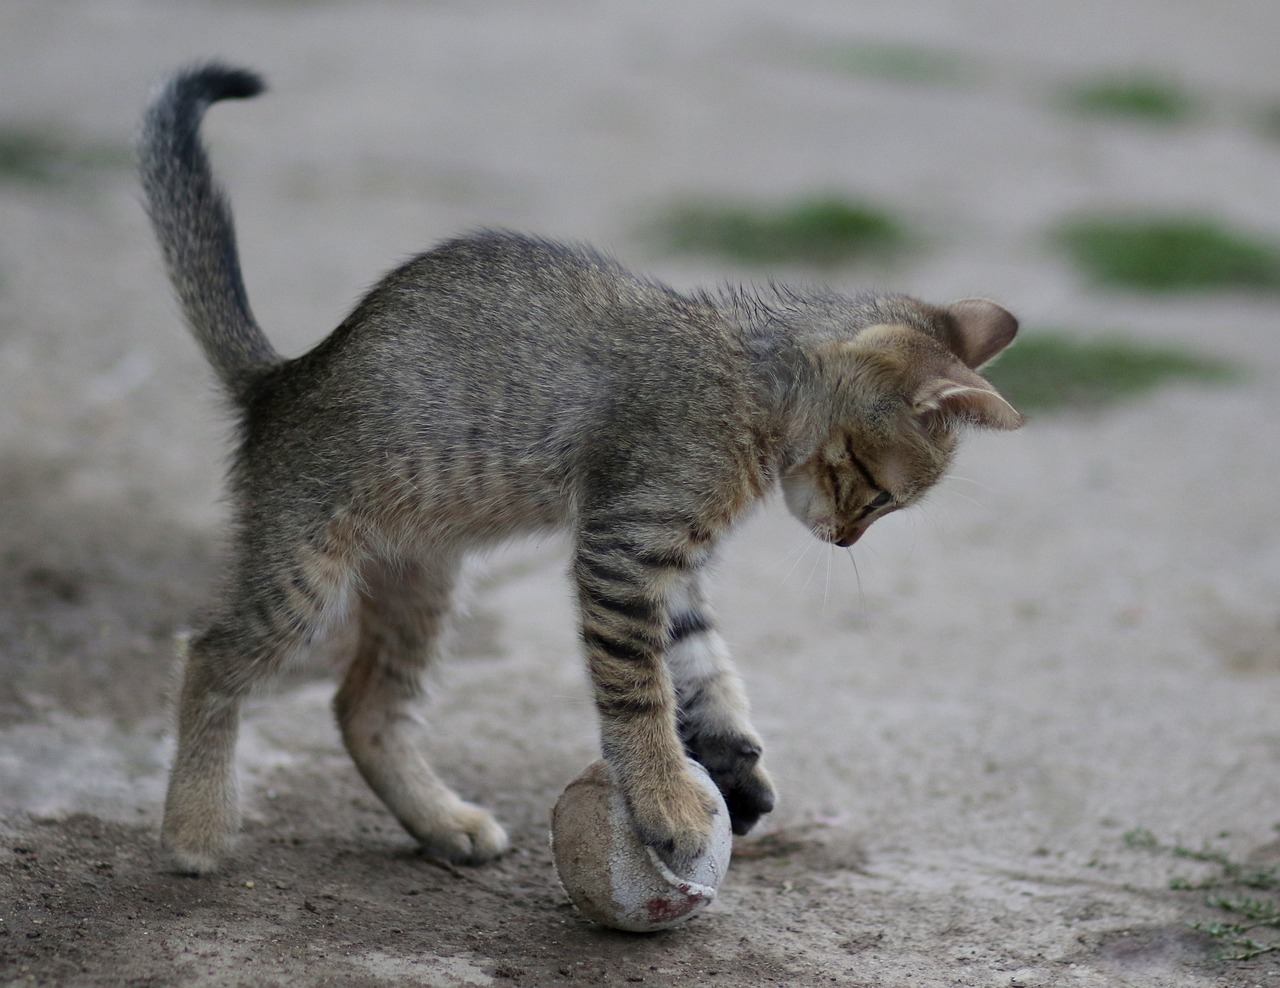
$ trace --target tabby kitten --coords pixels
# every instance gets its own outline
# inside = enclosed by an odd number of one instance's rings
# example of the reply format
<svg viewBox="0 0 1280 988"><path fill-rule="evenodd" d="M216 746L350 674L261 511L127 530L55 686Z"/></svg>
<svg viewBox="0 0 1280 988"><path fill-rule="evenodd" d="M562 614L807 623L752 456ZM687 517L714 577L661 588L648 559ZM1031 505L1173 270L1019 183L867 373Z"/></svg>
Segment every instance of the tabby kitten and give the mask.
<svg viewBox="0 0 1280 988"><path fill-rule="evenodd" d="M726 798L734 832L745 833L775 802L743 692L705 597L704 573L721 537L746 511L780 485L791 512L821 540L848 547L877 519L915 502L948 467L962 426L1017 429L1021 416L973 371L1013 340L1017 320L995 303L974 298L938 308L901 296L788 291L685 294L632 274L593 251L508 233L486 233L445 242L391 272L326 340L296 360L278 357L251 314L241 276L229 207L213 178L198 126L211 102L259 94L263 83L251 72L210 63L175 75L155 95L145 117L139 152L147 206L186 320L234 404L239 440L230 472L236 550L218 610L189 646L178 712L178 744L165 806L163 841L177 869L201 874L215 868L238 824L234 755L241 703L250 689L335 625L356 616L359 640L334 704L346 748L370 786L429 853L457 862L480 862L503 853L509 839L487 811L463 801L440 780L423 754L431 733L422 713L424 687L465 552L526 533L560 527L573 535L572 573L603 746L643 839L680 868L707 847L715 808L689 774L686 753L705 765Z"/></svg>

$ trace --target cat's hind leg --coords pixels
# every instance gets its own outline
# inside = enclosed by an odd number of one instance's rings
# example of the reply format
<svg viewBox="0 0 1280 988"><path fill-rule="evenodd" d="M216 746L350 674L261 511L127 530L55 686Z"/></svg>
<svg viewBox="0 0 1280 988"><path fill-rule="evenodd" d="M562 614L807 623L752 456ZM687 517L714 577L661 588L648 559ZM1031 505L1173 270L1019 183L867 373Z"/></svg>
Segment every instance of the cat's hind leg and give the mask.
<svg viewBox="0 0 1280 988"><path fill-rule="evenodd" d="M378 562L368 565L359 603L359 641L356 653L333 704L345 745L367 783L429 855L460 863L480 863L502 854L509 847L507 835L487 811L462 800L437 776L425 752L430 737L423 710L427 669L438 653L441 630L450 610L456 571L456 560Z"/></svg>
<svg viewBox="0 0 1280 988"><path fill-rule="evenodd" d="M214 870L240 824L234 761L241 703L256 684L277 671L300 649L321 636L332 623L344 616L351 571L341 554L312 548L294 552L282 538L247 532L242 540L239 563L223 607L206 629L189 641L177 714L177 749L169 780L161 838L175 871L200 874Z"/></svg>
<svg viewBox="0 0 1280 988"><path fill-rule="evenodd" d="M747 697L702 591L702 572L692 573L673 596L666 660L677 696L679 733L688 753L706 768L726 799L734 833L745 834L774 806L775 794L769 775L760 763L763 744L750 722Z"/></svg>

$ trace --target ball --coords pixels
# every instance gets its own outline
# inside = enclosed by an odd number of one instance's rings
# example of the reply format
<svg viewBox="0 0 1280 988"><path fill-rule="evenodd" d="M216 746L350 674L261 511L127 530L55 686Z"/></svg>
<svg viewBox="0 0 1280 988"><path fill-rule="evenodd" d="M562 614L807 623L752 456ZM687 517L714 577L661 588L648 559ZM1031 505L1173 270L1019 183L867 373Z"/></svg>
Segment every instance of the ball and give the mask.
<svg viewBox="0 0 1280 988"><path fill-rule="evenodd" d="M728 810L719 791L703 767L690 759L690 770L718 804L711 845L686 874L677 875L652 849L640 841L621 792L616 786L609 766L602 760L592 764L566 787L552 812L551 850L560 882L577 909L590 920L615 929L633 932L654 932L684 923L712 903L727 871L733 847Z"/></svg>

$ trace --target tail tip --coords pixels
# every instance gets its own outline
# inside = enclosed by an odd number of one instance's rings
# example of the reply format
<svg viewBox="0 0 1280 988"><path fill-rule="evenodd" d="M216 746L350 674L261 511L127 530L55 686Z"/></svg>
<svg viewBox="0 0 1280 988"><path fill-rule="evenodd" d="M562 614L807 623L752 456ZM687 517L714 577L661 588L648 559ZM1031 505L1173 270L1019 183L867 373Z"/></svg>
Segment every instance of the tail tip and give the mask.
<svg viewBox="0 0 1280 988"><path fill-rule="evenodd" d="M217 98L250 98L260 94L267 88L263 77L253 70L217 62L210 62L196 69L218 92Z"/></svg>
<svg viewBox="0 0 1280 988"><path fill-rule="evenodd" d="M173 93L186 95L204 103L210 103L226 99L243 99L257 96L265 90L266 84L262 76L252 70L215 60L192 65L174 74L165 88Z"/></svg>

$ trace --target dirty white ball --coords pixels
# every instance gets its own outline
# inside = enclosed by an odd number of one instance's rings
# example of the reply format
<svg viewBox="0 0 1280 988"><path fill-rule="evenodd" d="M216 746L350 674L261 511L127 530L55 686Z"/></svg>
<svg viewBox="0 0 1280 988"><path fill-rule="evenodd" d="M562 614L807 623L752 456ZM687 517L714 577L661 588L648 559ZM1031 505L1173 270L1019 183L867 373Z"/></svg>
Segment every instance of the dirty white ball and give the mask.
<svg viewBox="0 0 1280 988"><path fill-rule="evenodd" d="M637 836L622 794L614 784L611 771L603 760L593 763L565 788L553 811L551 837L553 855L560 882L575 905L588 919L613 928L633 932L651 932L666 929L688 920L714 901L729 864L733 843L728 811L716 786L702 766L690 760L690 769L718 803L714 835L709 849L686 875L677 875Z"/></svg>

